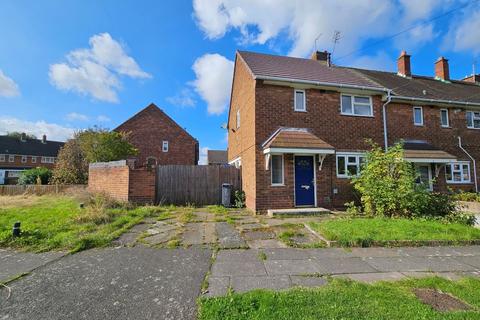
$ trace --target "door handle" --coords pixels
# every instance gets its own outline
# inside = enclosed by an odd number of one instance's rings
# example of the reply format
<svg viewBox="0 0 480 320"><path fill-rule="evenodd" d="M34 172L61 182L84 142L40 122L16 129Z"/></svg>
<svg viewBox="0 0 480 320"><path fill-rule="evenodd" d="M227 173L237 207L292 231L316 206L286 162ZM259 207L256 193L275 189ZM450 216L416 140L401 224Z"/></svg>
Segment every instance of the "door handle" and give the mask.
<svg viewBox="0 0 480 320"><path fill-rule="evenodd" d="M308 185L302 185L301 188L308 190L309 190L310 186Z"/></svg>

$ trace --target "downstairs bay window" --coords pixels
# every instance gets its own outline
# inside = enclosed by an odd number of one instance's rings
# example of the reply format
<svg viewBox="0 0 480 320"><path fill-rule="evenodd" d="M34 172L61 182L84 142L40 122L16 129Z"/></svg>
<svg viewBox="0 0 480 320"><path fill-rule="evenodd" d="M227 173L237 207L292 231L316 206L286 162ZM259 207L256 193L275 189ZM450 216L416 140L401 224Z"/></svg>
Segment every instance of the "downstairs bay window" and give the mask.
<svg viewBox="0 0 480 320"><path fill-rule="evenodd" d="M445 169L445 174L446 182L452 184L471 183L470 170L470 162L453 162L446 164Z"/></svg>
<svg viewBox="0 0 480 320"><path fill-rule="evenodd" d="M346 178L359 175L363 164L365 161L365 156L362 154L337 154L336 160L337 176L341 178Z"/></svg>

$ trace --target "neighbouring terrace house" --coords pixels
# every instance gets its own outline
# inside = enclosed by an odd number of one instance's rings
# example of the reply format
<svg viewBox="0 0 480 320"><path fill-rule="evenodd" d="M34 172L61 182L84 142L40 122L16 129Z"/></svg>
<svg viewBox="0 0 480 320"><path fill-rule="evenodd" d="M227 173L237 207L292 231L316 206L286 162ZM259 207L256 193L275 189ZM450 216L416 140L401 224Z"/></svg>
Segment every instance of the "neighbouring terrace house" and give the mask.
<svg viewBox="0 0 480 320"><path fill-rule="evenodd" d="M434 77L412 75L409 55L403 51L398 59L398 72L389 72L351 68L332 65L329 52L313 52L311 59L305 59L240 51L236 54L228 121L228 163L242 168L242 182L248 208L262 212L272 209L324 207L340 207L355 199L350 177L360 174L361 166L370 147L366 138L383 147L404 141L404 157L418 169L419 181L432 191L447 192L451 190L478 190L480 151L480 75L473 75L460 80L450 79L448 59L441 57L433 65Z"/></svg>
<svg viewBox="0 0 480 320"><path fill-rule="evenodd" d="M128 161L133 162L136 167L143 167L149 165L197 165L199 158L199 146L198 141L194 138L163 111L152 103L129 119L117 127L114 131L128 133L128 141L138 149L138 154L129 158Z"/></svg>
<svg viewBox="0 0 480 320"><path fill-rule="evenodd" d="M48 140L45 134L41 139L32 139L23 132L20 137L6 135L0 137L0 185L7 184L16 184L22 171L33 168L42 167L53 169L60 149L63 147L64 143L62 142Z"/></svg>

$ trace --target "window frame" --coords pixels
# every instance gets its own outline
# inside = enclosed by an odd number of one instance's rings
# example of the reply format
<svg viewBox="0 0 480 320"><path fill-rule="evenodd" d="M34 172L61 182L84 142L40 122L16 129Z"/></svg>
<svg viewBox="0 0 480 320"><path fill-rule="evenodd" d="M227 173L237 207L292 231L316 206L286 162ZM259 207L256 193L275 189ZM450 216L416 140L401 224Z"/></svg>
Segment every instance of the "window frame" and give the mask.
<svg viewBox="0 0 480 320"><path fill-rule="evenodd" d="M0 162L6 162L6 159L5 154L0 154Z"/></svg>
<svg viewBox="0 0 480 320"><path fill-rule="evenodd" d="M363 158L365 162L366 161L366 157L365 153L337 153L336 156L336 160L335 164L336 170L336 174L337 178L345 178L349 179L353 177L359 176L361 172L361 169L362 161L360 161L360 158ZM340 174L339 171L338 161L339 157L343 157L344 159L344 174ZM350 175L348 172L348 166L350 165L355 165L357 168L357 174L355 175ZM348 159L350 157L354 157L356 158L355 163L349 162Z"/></svg>
<svg viewBox="0 0 480 320"><path fill-rule="evenodd" d="M479 111L467 110L466 113L467 128L469 129L473 129L478 130L480 129L480 127L475 127L475 120L480 120L480 116L475 116L475 113L480 113ZM468 120L468 114L471 114L472 120L472 126L469 125Z"/></svg>
<svg viewBox="0 0 480 320"><path fill-rule="evenodd" d="M449 110L445 108L441 108L443 109L440 109L440 121L441 127L445 128L449 128L450 126L449 114ZM443 124L443 121L442 114L444 111L446 115L446 124Z"/></svg>
<svg viewBox="0 0 480 320"><path fill-rule="evenodd" d="M55 157L42 156L41 159L41 163L51 164L55 163Z"/></svg>
<svg viewBox="0 0 480 320"><path fill-rule="evenodd" d="M166 152L165 153L169 151L169 141L167 140L163 140L162 143L162 152Z"/></svg>
<svg viewBox="0 0 480 320"><path fill-rule="evenodd" d="M307 112L306 97L306 91L302 89L294 89L294 111L297 112ZM297 93L302 93L303 95L303 109L298 109L297 106L297 98L296 100Z"/></svg>
<svg viewBox="0 0 480 320"><path fill-rule="evenodd" d="M362 117L374 117L373 103L372 98L371 96L356 95L350 94L341 94L340 97L340 111L341 115L351 116ZM370 114L368 115L355 114L355 104L362 105L366 106L368 104L364 103L355 103L355 97L360 98L368 98L369 100ZM351 98L351 108L352 112L350 113L342 111L344 110L343 105L343 99L341 99L345 96L347 96Z"/></svg>
<svg viewBox="0 0 480 320"><path fill-rule="evenodd" d="M21 158L21 163L27 163L28 157L26 155L22 155Z"/></svg>
<svg viewBox="0 0 480 320"><path fill-rule="evenodd" d="M412 110L413 112L413 122L414 126L424 126L424 118L423 107L421 106L414 106ZM417 110L421 110L420 111L421 122L420 123L416 123L415 115L415 111Z"/></svg>
<svg viewBox="0 0 480 320"><path fill-rule="evenodd" d="M271 175L270 173L271 182L271 186L285 186L284 164L284 154L271 154L270 157L270 167ZM281 182L278 182L274 183L273 176L273 157L277 157L277 156L281 157Z"/></svg>
<svg viewBox="0 0 480 320"><path fill-rule="evenodd" d="M241 124L241 119L240 110L237 110L236 115L236 129L239 129Z"/></svg>
<svg viewBox="0 0 480 320"><path fill-rule="evenodd" d="M457 161L455 162L451 162L446 164L445 167L445 180L447 184L468 184L472 183L471 171L470 162L468 161ZM466 165L468 169L468 180L465 180L463 176L463 166ZM454 172L459 172L460 174L461 180L459 181L455 181L454 178ZM449 180L447 177L447 167L451 167L450 168L451 179ZM461 169L459 170L454 170L454 165L461 165Z"/></svg>
<svg viewBox="0 0 480 320"><path fill-rule="evenodd" d="M8 158L8 162L10 163L15 162L15 155L9 155Z"/></svg>
<svg viewBox="0 0 480 320"><path fill-rule="evenodd" d="M34 163L38 162L37 161L37 156L32 156L31 158L31 162Z"/></svg>

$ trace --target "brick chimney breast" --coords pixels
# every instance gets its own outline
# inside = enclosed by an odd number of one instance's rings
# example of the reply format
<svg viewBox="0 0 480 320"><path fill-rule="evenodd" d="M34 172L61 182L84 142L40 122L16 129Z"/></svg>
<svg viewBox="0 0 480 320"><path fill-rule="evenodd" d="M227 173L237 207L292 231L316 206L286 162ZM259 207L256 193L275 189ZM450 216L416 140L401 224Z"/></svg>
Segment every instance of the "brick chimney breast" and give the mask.
<svg viewBox="0 0 480 320"><path fill-rule="evenodd" d="M328 66L330 66L330 53L327 51L314 51L311 56L311 59L314 60L324 63Z"/></svg>
<svg viewBox="0 0 480 320"><path fill-rule="evenodd" d="M405 50L403 50L400 56L397 60L398 74L402 76L409 77L411 77L411 69L410 58L411 56L407 54Z"/></svg>
<svg viewBox="0 0 480 320"><path fill-rule="evenodd" d="M435 62L435 77L444 80L450 80L449 73L449 66L448 59L447 59L442 56Z"/></svg>
<svg viewBox="0 0 480 320"><path fill-rule="evenodd" d="M480 74L474 74L476 75L471 74L473 75L467 76L463 79L462 80L462 81L471 83L475 83L480 84Z"/></svg>

